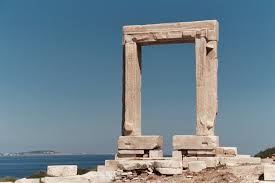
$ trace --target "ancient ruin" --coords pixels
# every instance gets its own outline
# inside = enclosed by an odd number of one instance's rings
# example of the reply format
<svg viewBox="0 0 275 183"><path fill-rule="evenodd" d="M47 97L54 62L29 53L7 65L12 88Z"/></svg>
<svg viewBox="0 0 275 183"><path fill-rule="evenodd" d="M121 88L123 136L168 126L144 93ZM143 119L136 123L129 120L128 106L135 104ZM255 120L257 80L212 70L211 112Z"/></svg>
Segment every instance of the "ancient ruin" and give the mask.
<svg viewBox="0 0 275 183"><path fill-rule="evenodd" d="M196 135L175 135L173 138L173 149L180 152L184 155L215 155L215 150L219 145L219 138L214 135L215 120L217 113L217 68L218 64L217 55L218 36L219 26L218 22L214 20L209 21L189 22L172 23L128 26L123 26L123 48L124 52L123 71L123 110L122 135L118 141L118 158L123 157L153 157L161 155L162 144L162 136L142 136L141 129L141 75L142 69L141 58L142 46L146 46L158 44L185 43L194 43L196 56Z"/></svg>
<svg viewBox="0 0 275 183"><path fill-rule="evenodd" d="M245 182L266 182L261 180L265 180L271 182L275 182L275 164L273 159L264 159L252 157L249 155L237 155L237 147L220 147L219 141L219 137L214 135L215 121L218 109L217 98L217 77L218 59L217 55L219 24L216 20L173 23L127 26L123 27L123 52L124 56L123 65L123 96L122 134L118 140L118 150L114 160L106 160L104 165L99 165L96 171L92 171L82 175L77 175L77 167L72 165L54 166L48 166L48 176L41 179L20 179L14 183L42 182L49 183L66 183L64 182L87 183L103 183L115 181L121 182L138 179L139 174L144 173L149 176L153 174L168 175L182 175L179 177L171 177L169 178L182 181L190 178L191 173L195 174L206 169L211 175L211 170L215 170L212 174L218 175L223 179L227 176L232 178L230 182L238 182L242 179ZM196 135L175 135L173 138L173 148L172 157L163 157L163 138L160 136L143 136L141 130L141 75L142 71L141 56L142 46L158 44L169 44L172 43L194 43L196 56ZM144 182L143 176L139 181ZM208 178L207 175L202 179Z"/></svg>

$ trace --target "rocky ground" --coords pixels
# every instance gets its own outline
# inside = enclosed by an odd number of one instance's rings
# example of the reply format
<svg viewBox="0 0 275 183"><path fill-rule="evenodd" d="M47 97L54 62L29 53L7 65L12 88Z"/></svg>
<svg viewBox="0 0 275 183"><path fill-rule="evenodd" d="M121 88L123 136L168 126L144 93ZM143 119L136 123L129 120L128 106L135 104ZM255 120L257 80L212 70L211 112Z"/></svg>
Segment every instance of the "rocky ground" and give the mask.
<svg viewBox="0 0 275 183"><path fill-rule="evenodd" d="M193 173L186 171L181 175L169 176L164 176L158 175L151 173L141 173L138 175L134 173L126 176L120 180L114 181L117 183L127 182L136 183L252 183L259 182L258 180L262 178L263 172L263 167L259 165L247 165L249 166L227 167L220 167L213 169L207 169L199 173Z"/></svg>

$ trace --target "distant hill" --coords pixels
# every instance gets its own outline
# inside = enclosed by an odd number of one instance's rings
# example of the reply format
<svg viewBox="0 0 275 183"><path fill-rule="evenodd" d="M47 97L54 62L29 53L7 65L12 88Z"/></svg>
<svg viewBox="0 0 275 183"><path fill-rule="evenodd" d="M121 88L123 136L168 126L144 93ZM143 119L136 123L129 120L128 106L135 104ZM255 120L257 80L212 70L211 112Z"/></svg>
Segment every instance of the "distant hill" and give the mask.
<svg viewBox="0 0 275 183"><path fill-rule="evenodd" d="M272 154L275 154L275 147L271 147L273 148L269 148L263 151L261 151L254 156L256 157L267 158L267 157L271 158Z"/></svg>
<svg viewBox="0 0 275 183"><path fill-rule="evenodd" d="M52 150L35 150L37 151L32 151L26 152L24 153L35 154L54 154L59 153Z"/></svg>
<svg viewBox="0 0 275 183"><path fill-rule="evenodd" d="M37 150L35 151L21 152L17 154L21 155L52 155L57 154L59 153L52 150Z"/></svg>

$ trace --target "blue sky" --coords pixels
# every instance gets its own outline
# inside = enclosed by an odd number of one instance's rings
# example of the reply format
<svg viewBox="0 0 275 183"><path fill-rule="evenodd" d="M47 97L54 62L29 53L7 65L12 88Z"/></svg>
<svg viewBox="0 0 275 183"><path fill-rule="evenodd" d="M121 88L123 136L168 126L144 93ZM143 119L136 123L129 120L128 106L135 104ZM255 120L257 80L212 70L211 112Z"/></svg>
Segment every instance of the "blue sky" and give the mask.
<svg viewBox="0 0 275 183"><path fill-rule="evenodd" d="M240 152L253 154L264 148L275 145L274 137L275 123L275 17L275 3L271 0L222 1L218 0L152 1L141 0L137 1L112 1L100 0L96 1L52 0L45 1L39 0L0 0L0 151L23 151L39 149L52 149L63 152L113 153L116 149L116 141L121 129L121 112L122 66L121 31L123 25L217 19L220 23L219 62L219 113L216 124L216 132L223 146L237 146ZM163 135L165 139L165 152L169 153L171 149L171 139L173 134L194 134L195 126L195 65L194 45L190 44L143 47L142 126L143 134L152 135Z"/></svg>

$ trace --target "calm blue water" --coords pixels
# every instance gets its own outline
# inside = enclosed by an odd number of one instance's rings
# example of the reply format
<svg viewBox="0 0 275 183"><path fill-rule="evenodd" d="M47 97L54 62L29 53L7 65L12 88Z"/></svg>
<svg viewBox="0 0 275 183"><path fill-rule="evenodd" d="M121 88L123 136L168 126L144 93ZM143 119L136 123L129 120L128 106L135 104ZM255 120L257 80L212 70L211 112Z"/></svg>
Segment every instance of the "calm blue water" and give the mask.
<svg viewBox="0 0 275 183"><path fill-rule="evenodd" d="M83 168L88 168L95 167L98 165L103 165L105 160L110 159L114 159L113 155L63 155L61 156L33 156L11 157L0 157L0 177L12 176L13 177L21 178L29 176L33 173L42 170L46 170L48 165L70 165L70 164L74 165L78 165L78 167Z"/></svg>

